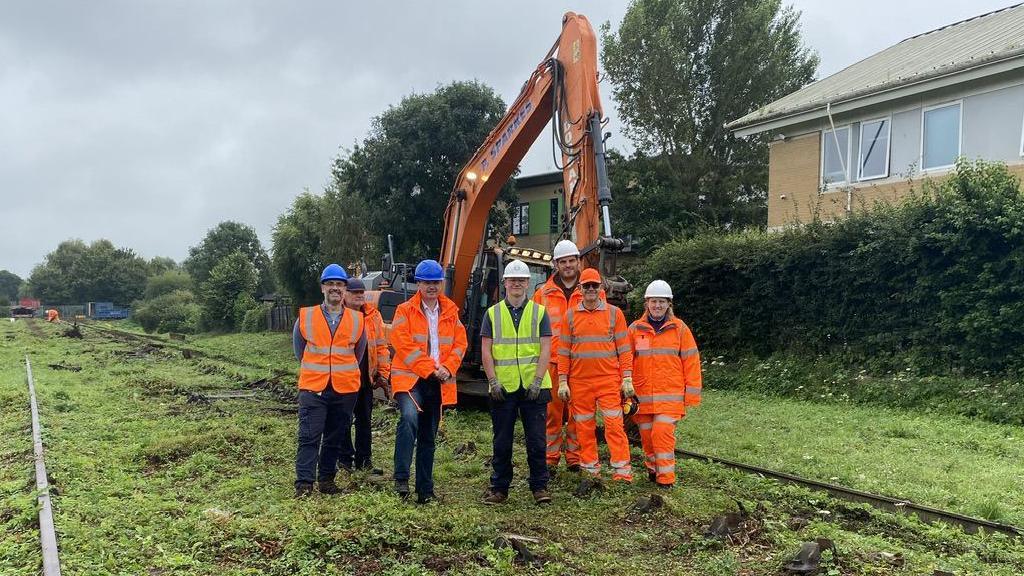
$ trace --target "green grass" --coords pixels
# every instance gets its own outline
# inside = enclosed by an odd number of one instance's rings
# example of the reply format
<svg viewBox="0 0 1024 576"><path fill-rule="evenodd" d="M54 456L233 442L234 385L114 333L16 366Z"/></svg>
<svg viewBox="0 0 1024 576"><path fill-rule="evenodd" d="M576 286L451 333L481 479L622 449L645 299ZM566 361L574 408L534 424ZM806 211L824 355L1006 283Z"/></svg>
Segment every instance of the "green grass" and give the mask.
<svg viewBox="0 0 1024 576"><path fill-rule="evenodd" d="M534 506L523 483L524 453L516 450L517 478L509 504L495 510L479 503L489 473L490 423L485 413L467 410L447 412L437 455L436 480L442 503L423 507L403 502L357 475L344 495L297 501L291 498L295 447L295 414L280 411L283 394L263 393L258 399L195 403L188 395L204 391L237 389L278 369L294 369L288 335L240 335L196 338L189 343L208 351L231 354L260 368L239 368L165 351L140 352L137 345L112 342L94 332L81 341L58 337L60 327L39 324L44 336L31 335L23 325L0 324L0 407L4 433L0 438L0 456L29 453L22 359L25 350L32 356L46 435L47 465L59 494L53 499L64 574L453 574L774 574L801 541L824 535L835 540L841 553L831 567L843 574L886 574L891 570L874 552L902 553L908 574L930 574L937 567L963 574L1017 574L1024 570L1024 544L999 536L974 536L832 500L824 496L694 461L680 462L681 486L667 494L666 507L644 516L631 511L633 501L651 490L642 478L631 486L611 486L594 499L572 498L573 478L565 473L553 482L556 503L547 509ZM849 431L832 423L839 415L813 403L802 410L790 403L709 391L706 404L682 422L682 445L693 448L701 441L745 461L772 456L778 449L756 450L768 438L818 417L822 446ZM0 542L0 574L30 574L38 569L28 461L23 466L3 467L4 508L13 511ZM752 511L760 504L750 542L724 544L700 536L714 515L734 508L738 498ZM883 420L899 441L926 450L941 422L892 413ZM514 564L510 550L494 548L494 539L505 532L539 538L531 548L544 562L536 568ZM377 463L389 468L396 414L378 407L374 444ZM965 491L986 490L978 506L1013 519L1019 506L984 486L991 477L961 485ZM990 431L984 426L966 435L963 450L990 449ZM886 467L865 468L865 476L894 491L907 486L877 475ZM1019 453L1010 451L985 461L1006 470ZM786 525L794 515L810 519L810 525L795 531ZM863 459L856 442L838 442L836 446ZM846 414L851 430L870 412ZM48 363L81 366L81 372L50 369ZM470 441L478 446L474 454L455 453ZM882 459L903 460L903 456L884 454ZM890 446L880 439L871 450ZM956 494L957 481L944 489ZM827 465L810 472L829 473Z"/></svg>

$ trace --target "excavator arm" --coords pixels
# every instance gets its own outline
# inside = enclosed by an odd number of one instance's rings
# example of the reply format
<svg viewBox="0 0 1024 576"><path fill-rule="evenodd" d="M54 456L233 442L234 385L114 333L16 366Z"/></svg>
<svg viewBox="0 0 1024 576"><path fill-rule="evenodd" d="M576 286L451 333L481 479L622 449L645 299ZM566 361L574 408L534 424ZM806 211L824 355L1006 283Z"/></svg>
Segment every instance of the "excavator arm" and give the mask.
<svg viewBox="0 0 1024 576"><path fill-rule="evenodd" d="M602 127L603 116L598 87L596 36L586 17L568 11L563 17L562 31L557 41L530 77L509 110L459 174L445 212L445 226L440 263L446 268L448 295L462 308L474 263L482 251L489 212L498 194L549 121L563 172L563 194L568 217L560 236L576 241L589 265L599 267L608 279L614 278L614 257L605 257L622 248L622 242L612 238L608 209L611 199L606 167ZM620 279L618 291L628 291L629 285Z"/></svg>

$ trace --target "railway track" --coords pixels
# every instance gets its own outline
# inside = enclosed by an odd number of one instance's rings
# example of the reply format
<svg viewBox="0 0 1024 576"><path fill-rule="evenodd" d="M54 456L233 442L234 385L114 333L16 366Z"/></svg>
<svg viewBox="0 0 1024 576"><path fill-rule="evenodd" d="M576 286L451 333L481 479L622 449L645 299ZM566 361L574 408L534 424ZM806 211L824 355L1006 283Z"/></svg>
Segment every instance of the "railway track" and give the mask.
<svg viewBox="0 0 1024 576"><path fill-rule="evenodd" d="M30 359L26 355L25 360L26 375L30 404L33 444L39 527L43 572L43 576L61 576L58 550L48 480L45 464L38 408L35 393L35 388Z"/></svg>
<svg viewBox="0 0 1024 576"><path fill-rule="evenodd" d="M824 492L834 498L850 502L867 504L877 509L896 514L912 514L927 524L938 522L962 528L966 533L973 534L983 531L1000 533L1019 538L1024 538L1024 529L1007 524L974 517L915 503L911 501L867 492L835 484L802 477L792 474L718 457L677 448L676 453L680 458L696 460L712 463L731 469L820 492ZM109 334L152 343L158 343L162 346L227 363L236 366L265 370L266 366L258 366L226 356L177 345L162 337L140 334L92 324L85 324L88 328ZM281 371L276 374L285 375L292 372Z"/></svg>

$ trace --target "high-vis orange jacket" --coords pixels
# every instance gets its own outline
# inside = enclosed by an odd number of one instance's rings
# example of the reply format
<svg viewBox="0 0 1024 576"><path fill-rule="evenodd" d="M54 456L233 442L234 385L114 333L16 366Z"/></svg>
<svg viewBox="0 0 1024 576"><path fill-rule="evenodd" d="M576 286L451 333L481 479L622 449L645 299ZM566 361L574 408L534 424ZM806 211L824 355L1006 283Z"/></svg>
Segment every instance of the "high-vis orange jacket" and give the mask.
<svg viewBox="0 0 1024 576"><path fill-rule="evenodd" d="M333 390L339 393L357 392L360 387L360 372L354 349L363 334L363 315L344 308L339 324L332 338L330 327L324 315L322 306L302 307L299 312L299 324L300 332L306 343L301 361L298 384L299 389L318 393L324 391L329 381Z"/></svg>
<svg viewBox="0 0 1024 576"><path fill-rule="evenodd" d="M377 307L367 302L362 308L365 322L366 331L368 363L371 382L376 374L386 378L390 377L391 361L387 338L382 316Z"/></svg>
<svg viewBox="0 0 1024 576"><path fill-rule="evenodd" d="M558 373L560 378L567 374L570 385L613 382L616 388L623 377L628 376L633 367L633 358L628 336L628 328L623 313L618 307L601 300L594 310L587 310L581 302L567 312L562 326L558 351Z"/></svg>
<svg viewBox="0 0 1024 576"><path fill-rule="evenodd" d="M559 346L559 339L562 321L567 310L578 305L582 300L582 295L577 284L567 301L562 289L555 281L556 271L534 294L532 300L546 308L552 331L552 338L551 347L552 351L557 351ZM557 354L552 353L551 363L557 364ZM602 300L606 298L603 288L599 293ZM557 387L557 381L552 383Z"/></svg>
<svg viewBox="0 0 1024 576"><path fill-rule="evenodd" d="M633 351L634 361L633 383L640 402L639 414L685 414L685 407L699 405L701 400L702 382L700 359L696 343L688 326L678 318L668 318L658 331L653 330L646 313L629 327L629 336Z"/></svg>
<svg viewBox="0 0 1024 576"><path fill-rule="evenodd" d="M390 342L395 351L391 369L391 381L393 394L408 392L420 378L426 379L432 375L437 368L429 352L429 328L421 297L418 292L411 298L397 307L390 331ZM442 405L455 405L457 396L455 377L467 347L466 329L460 320L458 306L450 299L440 294L438 327L439 347L439 363L447 369L452 377L441 385Z"/></svg>

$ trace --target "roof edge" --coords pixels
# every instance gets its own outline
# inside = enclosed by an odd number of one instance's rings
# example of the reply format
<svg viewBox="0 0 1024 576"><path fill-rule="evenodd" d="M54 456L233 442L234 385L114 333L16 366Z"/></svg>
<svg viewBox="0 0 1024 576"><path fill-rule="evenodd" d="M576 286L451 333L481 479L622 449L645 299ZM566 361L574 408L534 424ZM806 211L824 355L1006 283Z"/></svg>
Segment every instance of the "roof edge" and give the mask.
<svg viewBox="0 0 1024 576"><path fill-rule="evenodd" d="M917 75L911 78L903 78L840 95L833 100L819 100L791 109L744 121L750 114L725 124L725 128L734 132L743 129L748 131L757 125L766 124L784 117L797 115L820 108L824 108L828 104L843 103L867 97L906 86L917 84L943 77L950 76L966 72L976 68L986 67L1024 56L1024 45L1010 51L993 54L984 59L975 59L964 62L959 65L936 69L924 74Z"/></svg>

